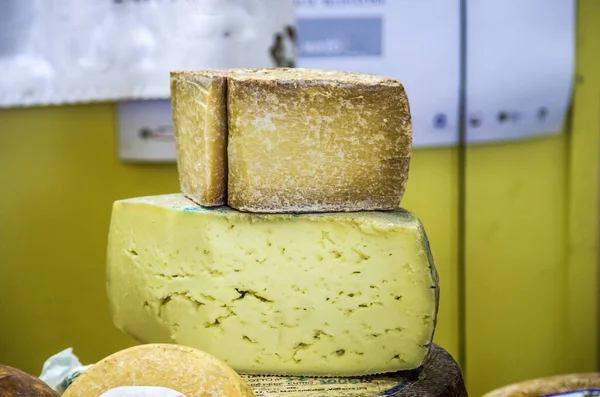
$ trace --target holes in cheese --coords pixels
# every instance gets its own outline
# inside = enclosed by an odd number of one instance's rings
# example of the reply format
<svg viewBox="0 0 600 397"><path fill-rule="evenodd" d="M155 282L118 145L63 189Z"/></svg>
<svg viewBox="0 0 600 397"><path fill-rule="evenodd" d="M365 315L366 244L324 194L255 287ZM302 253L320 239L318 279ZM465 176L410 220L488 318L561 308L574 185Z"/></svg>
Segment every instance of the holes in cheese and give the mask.
<svg viewBox="0 0 600 397"><path fill-rule="evenodd" d="M403 86L397 80L373 75L332 71L281 68L277 69L244 69L186 72L171 72L173 112L182 193L201 205L219 205L223 200L211 202L205 198L210 185L219 188L219 197L226 196L228 205L239 210L254 212L327 212L395 209L400 205L408 176L412 142L412 129L408 100ZM220 145L218 150L207 149L207 142L223 142L228 139L226 157ZM227 120L216 121L226 113ZM215 171L227 169L227 175Z"/></svg>
<svg viewBox="0 0 600 397"><path fill-rule="evenodd" d="M115 325L141 342L173 342L198 348L220 358L241 373L285 375L364 375L411 369L421 366L427 354L434 332L438 303L438 280L425 233L416 216L402 209L392 211L321 214L248 214L225 208L213 210L199 207L180 194L117 201L114 205L109 237L108 260L108 294Z"/></svg>
<svg viewBox="0 0 600 397"><path fill-rule="evenodd" d="M226 364L212 356L196 349L170 344L148 344L130 348L116 353L98 362L84 372L67 388L62 397L98 397L111 390L126 386L157 386L178 391L187 397L229 396L234 397L254 397L254 394L244 380Z"/></svg>

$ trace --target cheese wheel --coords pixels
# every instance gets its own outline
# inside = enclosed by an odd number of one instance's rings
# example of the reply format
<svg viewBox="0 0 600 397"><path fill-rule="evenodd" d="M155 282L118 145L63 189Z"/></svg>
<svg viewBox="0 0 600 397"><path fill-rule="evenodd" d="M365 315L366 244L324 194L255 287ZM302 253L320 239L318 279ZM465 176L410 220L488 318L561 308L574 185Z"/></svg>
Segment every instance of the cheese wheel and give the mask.
<svg viewBox="0 0 600 397"><path fill-rule="evenodd" d="M279 68L275 69L245 69L171 72L171 94L178 167L182 193L202 206L215 206L227 203L231 207L242 211L270 213L289 212L326 212L376 210L390 210L399 207L407 181L412 148L412 127L408 99L401 83L393 79L375 75L324 70Z"/></svg>
<svg viewBox="0 0 600 397"><path fill-rule="evenodd" d="M179 194L117 201L114 206L109 236L107 259L107 291L115 325L140 342L180 344L200 349L221 359L239 373L278 375L358 376L415 369L425 361L434 333L439 295L438 279L425 230L416 216L406 211L290 215L286 214L248 214L226 208L211 210L199 207Z"/></svg>
<svg viewBox="0 0 600 397"><path fill-rule="evenodd" d="M389 374L360 377L309 377L305 376L289 377L284 377L249 375L241 375L246 380L257 396L266 397L284 396L289 397L369 397L380 396L403 397L460 397L467 396L464 382L458 365L448 353L438 346L433 345L426 361L422 367L416 370L398 372Z"/></svg>
<svg viewBox="0 0 600 397"><path fill-rule="evenodd" d="M208 354L192 348L170 344L147 344L133 347L116 353L98 362L75 380L66 390L62 397L99 397L108 390L122 386L158 386L176 390L188 397L226 396L231 397L254 397L253 393L246 383L239 375L223 362Z"/></svg>
<svg viewBox="0 0 600 397"><path fill-rule="evenodd" d="M600 373L585 373L583 374L573 374L561 375L530 380L505 386L488 393L483 397L535 397L560 395L565 397L594 396L600 395ZM563 393L581 391L581 393L567 394Z"/></svg>
<svg viewBox="0 0 600 397"><path fill-rule="evenodd" d="M22 371L11 367L0 365L0 397L57 397L60 395L38 378Z"/></svg>

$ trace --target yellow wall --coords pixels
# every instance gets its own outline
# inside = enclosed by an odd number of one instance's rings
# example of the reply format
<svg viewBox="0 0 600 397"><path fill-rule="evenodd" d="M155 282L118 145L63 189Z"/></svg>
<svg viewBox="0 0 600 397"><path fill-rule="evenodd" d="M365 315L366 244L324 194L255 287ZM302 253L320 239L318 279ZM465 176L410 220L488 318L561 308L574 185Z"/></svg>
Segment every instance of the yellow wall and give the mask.
<svg viewBox="0 0 600 397"><path fill-rule="evenodd" d="M576 79L572 117L566 124L566 132L559 136L508 144L475 146L467 148L466 193L466 372L470 394L476 396L502 385L540 376L597 370L598 298L597 262L598 254L598 161L600 122L600 26L597 22L600 17L600 3L596 0L580 0L578 4Z"/></svg>
<svg viewBox="0 0 600 397"><path fill-rule="evenodd" d="M565 263L566 216L565 211L566 166L564 136L533 141L471 148L467 150L466 230L466 335L467 345L466 368L469 390L475 397L497 386L524 379L562 372L565 367L564 346L565 311L563 305L566 296Z"/></svg>
<svg viewBox="0 0 600 397"><path fill-rule="evenodd" d="M115 157L114 106L105 104L94 105L6 110L0 111L0 265L0 362L38 374L46 357L72 345L85 360L96 360L131 343L111 326L104 290L105 249L111 204L116 199L131 196L170 192L177 189L176 167L169 165L123 165Z"/></svg>

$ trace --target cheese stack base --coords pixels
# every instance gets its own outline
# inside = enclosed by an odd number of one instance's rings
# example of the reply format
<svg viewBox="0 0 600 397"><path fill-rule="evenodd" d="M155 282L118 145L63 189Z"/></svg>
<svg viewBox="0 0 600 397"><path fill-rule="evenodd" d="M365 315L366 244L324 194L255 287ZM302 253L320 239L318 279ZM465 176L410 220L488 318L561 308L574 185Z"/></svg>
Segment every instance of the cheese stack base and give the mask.
<svg viewBox="0 0 600 397"><path fill-rule="evenodd" d="M116 201L114 205L109 235L107 289L115 326L142 343L170 342L195 347L223 360L239 373L282 375L347 376L384 373L418 368L426 358L434 334L439 293L437 276L423 227L414 215L401 209L391 211L323 214L248 214L227 208L209 209L201 207L179 194Z"/></svg>

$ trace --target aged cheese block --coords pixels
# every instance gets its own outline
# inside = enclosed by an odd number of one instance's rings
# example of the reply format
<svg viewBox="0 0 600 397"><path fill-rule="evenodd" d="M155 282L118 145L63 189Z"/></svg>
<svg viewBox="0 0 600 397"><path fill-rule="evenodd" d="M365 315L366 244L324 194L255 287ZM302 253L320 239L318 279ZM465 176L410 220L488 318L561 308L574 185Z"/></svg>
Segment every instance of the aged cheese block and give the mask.
<svg viewBox="0 0 600 397"><path fill-rule="evenodd" d="M206 187L206 174L219 175L214 170L228 168L227 201L232 208L253 212L326 212L394 209L399 206L407 182L412 142L412 129L408 100L403 86L397 80L373 75L331 71L280 68L276 69L247 69L187 72L174 72L170 75L173 82L172 96L182 192L200 205L207 205L203 192L190 186ZM205 143L223 135L223 128L227 129L228 147L226 165L220 154L210 157L215 151L205 149ZM227 121L217 122L215 118L221 116L227 112ZM213 181L211 185L220 186L225 180ZM222 88L225 74L226 88Z"/></svg>
<svg viewBox="0 0 600 397"><path fill-rule="evenodd" d="M416 216L402 209L392 211L322 214L248 214L225 208L205 209L178 194L125 200L114 203L108 246L108 297L116 326L141 342L174 342L199 348L225 361L238 372L265 374L336 375L342 376L372 374L416 368L423 363L433 336L438 302L438 281L425 232Z"/></svg>
<svg viewBox="0 0 600 397"><path fill-rule="evenodd" d="M180 184L182 192L187 196L192 198L198 203L205 206L218 206L226 203L227 163L226 81L224 77L216 72L210 75L193 73L183 75L179 74L173 74L171 80L171 100Z"/></svg>
<svg viewBox="0 0 600 397"><path fill-rule="evenodd" d="M38 378L17 369L11 367L0 365L0 397L58 397L60 394L52 389Z"/></svg>
<svg viewBox="0 0 600 397"><path fill-rule="evenodd" d="M64 392L63 397L98 397L109 390L123 386L158 386L176 390L188 397L210 397L217 396L240 397L254 397L253 393L245 381L241 379L239 375L223 362L210 355L198 350L188 347L169 344L148 344L130 348L116 353L98 362L78 377Z"/></svg>
<svg viewBox="0 0 600 397"><path fill-rule="evenodd" d="M554 376L530 380L502 387L487 394L483 397L529 397L552 396L573 397L595 397L600 396L600 373L585 373L583 374L571 374Z"/></svg>
<svg viewBox="0 0 600 397"><path fill-rule="evenodd" d="M379 396L402 397L466 397L467 395L461 372L456 362L446 351L434 344L423 366L416 370L404 371L381 375L355 377L331 378L303 376L286 377L251 375L242 375L253 390L257 397L273 397L277 396L296 397L372 397Z"/></svg>

